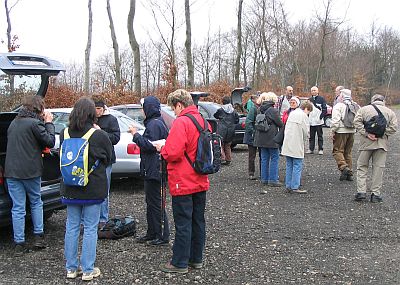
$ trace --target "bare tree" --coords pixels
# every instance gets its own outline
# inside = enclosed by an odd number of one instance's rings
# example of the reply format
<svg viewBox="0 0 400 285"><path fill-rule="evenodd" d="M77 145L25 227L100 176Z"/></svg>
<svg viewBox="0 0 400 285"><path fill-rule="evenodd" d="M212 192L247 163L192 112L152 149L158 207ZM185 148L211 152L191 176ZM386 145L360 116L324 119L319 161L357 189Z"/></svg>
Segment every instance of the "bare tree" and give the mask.
<svg viewBox="0 0 400 285"><path fill-rule="evenodd" d="M140 57L140 50L139 45L136 39L133 27L133 23L135 15L135 12L136 0L130 0L130 8L129 10L127 24L129 40L133 55L134 59L134 88L135 92L139 95L141 95L141 78Z"/></svg>
<svg viewBox="0 0 400 285"><path fill-rule="evenodd" d="M116 85L119 86L121 85L121 65L119 53L119 48L117 39L114 26L111 10L110 4L110 0L107 0L107 12L110 24L111 37L113 45L114 54L115 68L115 73Z"/></svg>
<svg viewBox="0 0 400 285"><path fill-rule="evenodd" d="M86 47L85 52L85 77L84 90L87 95L89 94L90 82L90 55L91 51L92 33L93 18L92 11L92 0L88 0L88 10L89 14L88 23L88 38Z"/></svg>
<svg viewBox="0 0 400 285"><path fill-rule="evenodd" d="M317 15L317 18L320 23L321 34L320 53L320 59L318 65L315 83L315 85L318 85L321 75L322 69L324 68L325 58L325 48L327 37L331 34L338 30L339 26L344 22L345 18L338 20L332 18L332 8L334 0L327 0L325 4L324 14L321 16Z"/></svg>
<svg viewBox="0 0 400 285"><path fill-rule="evenodd" d="M188 72L188 86L189 88L193 87L194 83L194 71L192 55L191 33L191 24L190 9L190 5L189 0L185 0L185 9L186 29L186 39L185 43L186 53L186 57Z"/></svg>
<svg viewBox="0 0 400 285"><path fill-rule="evenodd" d="M235 86L239 86L240 82L240 77L239 79L240 73L240 64L242 53L242 12L243 0L239 0L237 18L238 16L237 31L237 52L235 64L234 84Z"/></svg>

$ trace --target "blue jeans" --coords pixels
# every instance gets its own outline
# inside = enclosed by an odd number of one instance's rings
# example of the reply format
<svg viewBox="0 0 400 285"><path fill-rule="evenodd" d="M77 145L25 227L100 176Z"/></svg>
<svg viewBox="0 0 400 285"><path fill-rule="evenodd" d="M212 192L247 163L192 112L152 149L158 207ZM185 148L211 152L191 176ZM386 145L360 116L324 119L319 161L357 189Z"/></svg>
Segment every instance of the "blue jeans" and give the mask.
<svg viewBox="0 0 400 285"><path fill-rule="evenodd" d="M107 187L107 198L105 198L101 205L100 218L100 222L107 222L109 219L109 195L111 180L112 165L108 165L110 166L106 167L106 173L108 186Z"/></svg>
<svg viewBox="0 0 400 285"><path fill-rule="evenodd" d="M205 229L205 218L204 216L206 200L206 191L204 191L188 195L180 196L172 196L172 206L176 232L173 247L173 256L171 262L172 265L181 268L187 268L189 262L198 263L202 262L203 258L203 253L205 245L206 230Z"/></svg>
<svg viewBox="0 0 400 285"><path fill-rule="evenodd" d="M6 179L10 196L12 200L13 204L11 212L12 214L12 219L14 239L14 243L25 243L25 227L26 205L26 196L28 196L30 204L31 214L33 225L33 233L37 235L43 234L43 204L40 191L41 187L41 177L38 177L30 179L26 179L8 178Z"/></svg>
<svg viewBox="0 0 400 285"><path fill-rule="evenodd" d="M286 156L286 175L285 184L286 188L291 190L295 190L299 189L302 172L303 164L303 158L296 158Z"/></svg>
<svg viewBox="0 0 400 285"><path fill-rule="evenodd" d="M279 180L278 174L279 170L279 149L277 148L266 148L260 147L261 153L261 182L265 183L272 182L278 182Z"/></svg>
<svg viewBox="0 0 400 285"><path fill-rule="evenodd" d="M80 261L81 266L84 273L89 273L93 271L96 258L97 234L101 204L91 204L89 205L67 205L67 216L65 238L64 252L66 260L66 270L77 270L79 265L78 258L78 248L80 231L81 219L82 219L84 230L82 242L82 247Z"/></svg>

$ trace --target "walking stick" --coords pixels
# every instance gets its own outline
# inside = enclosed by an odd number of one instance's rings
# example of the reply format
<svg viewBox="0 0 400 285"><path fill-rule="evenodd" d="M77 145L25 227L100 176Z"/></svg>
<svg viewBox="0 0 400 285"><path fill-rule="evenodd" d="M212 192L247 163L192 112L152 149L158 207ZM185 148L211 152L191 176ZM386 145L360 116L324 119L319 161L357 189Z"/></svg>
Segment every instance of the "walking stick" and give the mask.
<svg viewBox="0 0 400 285"><path fill-rule="evenodd" d="M161 199L161 224L160 222L161 228L161 233L163 239L164 229L165 210L166 200L166 162L163 158L161 154L160 157L160 163L161 183L160 193Z"/></svg>

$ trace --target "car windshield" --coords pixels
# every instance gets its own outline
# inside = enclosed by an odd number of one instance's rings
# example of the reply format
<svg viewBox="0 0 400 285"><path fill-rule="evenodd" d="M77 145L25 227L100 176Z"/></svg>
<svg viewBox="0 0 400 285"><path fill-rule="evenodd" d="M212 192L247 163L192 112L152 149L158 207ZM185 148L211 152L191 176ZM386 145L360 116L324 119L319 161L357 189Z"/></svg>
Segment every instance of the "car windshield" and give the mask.
<svg viewBox="0 0 400 285"><path fill-rule="evenodd" d="M39 89L41 82L41 75L28 75L30 76L22 75L8 75L0 70L0 112L7 112L15 110L21 104L22 100L25 96L32 95L36 95Z"/></svg>
<svg viewBox="0 0 400 285"><path fill-rule="evenodd" d="M132 124L134 126L139 130L144 130L144 126L132 119L118 112L111 112L111 114L117 118L121 133L124 132L128 132L129 128ZM54 117L53 122L55 126L55 133L58 134L66 127L68 126L69 120L69 112L65 112L51 111L51 108L50 110Z"/></svg>

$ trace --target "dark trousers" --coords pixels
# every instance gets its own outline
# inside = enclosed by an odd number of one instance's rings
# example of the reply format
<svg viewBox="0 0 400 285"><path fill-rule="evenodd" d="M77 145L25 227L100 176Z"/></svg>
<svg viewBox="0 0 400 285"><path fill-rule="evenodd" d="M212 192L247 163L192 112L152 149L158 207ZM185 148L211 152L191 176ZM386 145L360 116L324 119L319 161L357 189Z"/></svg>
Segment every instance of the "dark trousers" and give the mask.
<svg viewBox="0 0 400 285"><path fill-rule="evenodd" d="M203 261L203 253L205 245L205 238L206 234L205 229L205 216L204 218L206 199L206 191L204 191L188 195L180 196L172 196L172 202L173 214L176 232L173 247L173 255L171 263L173 265L180 268L185 268L188 266L188 262L199 263Z"/></svg>
<svg viewBox="0 0 400 285"><path fill-rule="evenodd" d="M257 147L255 147L252 145L248 145L248 174L253 176L255 173L255 160L257 152Z"/></svg>
<svg viewBox="0 0 400 285"><path fill-rule="evenodd" d="M317 134L318 140L318 150L323 150L323 132L322 125L318 125L320 126L310 126L310 131L309 146L309 150L314 151L315 145L315 137Z"/></svg>
<svg viewBox="0 0 400 285"><path fill-rule="evenodd" d="M168 240L170 234L168 221L167 214L164 207L164 220L163 233L161 227L161 204L162 200L161 193L161 183L156 180L144 180L145 197L147 208L146 216L147 220L147 231L146 235L151 238L157 239Z"/></svg>

